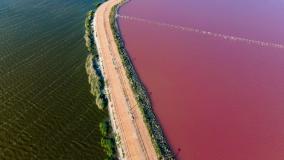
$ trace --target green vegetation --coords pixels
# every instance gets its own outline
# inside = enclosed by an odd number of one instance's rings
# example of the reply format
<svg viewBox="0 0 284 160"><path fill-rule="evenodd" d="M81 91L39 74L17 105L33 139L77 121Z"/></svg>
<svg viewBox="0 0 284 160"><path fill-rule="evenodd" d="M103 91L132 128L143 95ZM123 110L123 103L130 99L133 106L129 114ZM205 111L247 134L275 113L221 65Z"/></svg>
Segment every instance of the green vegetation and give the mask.
<svg viewBox="0 0 284 160"><path fill-rule="evenodd" d="M99 126L100 127L100 131L102 135L101 141L101 145L104 149L104 151L105 151L107 155L107 159L110 160L115 159L116 151L116 149L115 140L111 130L111 126L109 122L107 121L105 122L101 122Z"/></svg>
<svg viewBox="0 0 284 160"><path fill-rule="evenodd" d="M99 63L99 56L97 51L95 42L94 37L94 32L92 26L92 24L95 12L90 10L87 14L85 22L85 41L87 50L89 53L88 57L87 55L86 66L86 71L88 75L89 82L91 86L91 91L90 91L95 97L97 106L102 110L108 109L107 108L108 104L108 100L105 93L105 89L106 83L103 76ZM115 140L109 120L100 123L99 126L100 132L102 136L101 139L101 143L100 143L105 152L107 156L106 160L114 160L116 157L116 145ZM99 2L96 6L100 6Z"/></svg>
<svg viewBox="0 0 284 160"><path fill-rule="evenodd" d="M121 4L118 5L113 7L112 10L110 17L112 29L115 39L124 67L125 68L133 90L136 96L139 108L140 108L142 113L144 117L144 120L147 125L149 131L152 138L152 140L155 145L155 147L160 159L174 159L173 153L172 152L163 133L161 128L153 111L152 112L151 102L145 88L142 84L138 76L135 71L135 69L128 55L126 50L122 39L120 35L118 26L115 19L115 16L117 9Z"/></svg>
<svg viewBox="0 0 284 160"><path fill-rule="evenodd" d="M101 122L99 125L100 131L102 135L102 136L106 137L109 132L109 128L110 130L109 126L110 127L108 123L106 122Z"/></svg>
<svg viewBox="0 0 284 160"><path fill-rule="evenodd" d="M89 82L91 86L91 92L96 98L96 103L100 109L104 109L108 106L108 101L105 94L105 84L104 79L99 66L98 64L99 60L99 58L94 40L94 36L92 26L92 21L94 17L94 11L89 11L86 18L85 23L85 37L86 47L89 53L86 64L86 70L89 76Z"/></svg>
<svg viewBox="0 0 284 160"><path fill-rule="evenodd" d="M103 110L103 109L107 108L108 104L108 102L107 98L105 94L105 83L103 79L103 77L100 71L100 70L96 64L97 63L93 61L94 57L94 55L93 54L89 54L87 58L86 65L86 69L88 76L89 82L91 86L91 94L95 96L96 100L96 103L99 108Z"/></svg>
<svg viewBox="0 0 284 160"><path fill-rule="evenodd" d="M89 53L94 54L97 59L98 57L98 55L96 49L93 35L92 22L92 21L94 17L94 13L96 13L92 10L88 12L85 20L85 37L84 35L86 47Z"/></svg>
<svg viewBox="0 0 284 160"><path fill-rule="evenodd" d="M86 46L89 52L92 52L92 46L90 46L94 43L92 42L90 42L94 40L93 39L91 36L92 32L91 34L91 19L92 21L94 11L89 11L85 20L85 38Z"/></svg>

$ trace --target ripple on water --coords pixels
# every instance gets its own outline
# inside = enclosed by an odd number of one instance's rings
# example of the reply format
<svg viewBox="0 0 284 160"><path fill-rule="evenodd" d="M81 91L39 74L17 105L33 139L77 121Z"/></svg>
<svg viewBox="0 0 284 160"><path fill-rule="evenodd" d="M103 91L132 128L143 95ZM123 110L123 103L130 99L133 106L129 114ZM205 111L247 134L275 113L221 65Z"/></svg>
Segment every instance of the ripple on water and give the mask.
<svg viewBox="0 0 284 160"><path fill-rule="evenodd" d="M0 75L0 159L102 159L105 155L100 146L100 134L98 128L98 123L106 118L106 113L97 109L94 99L88 90L90 90L85 70L86 51L84 45L83 35L84 33L84 20L86 12L91 8L93 1L91 0L84 1L66 0L45 0L41 1L31 0L2 0L0 3Z"/></svg>

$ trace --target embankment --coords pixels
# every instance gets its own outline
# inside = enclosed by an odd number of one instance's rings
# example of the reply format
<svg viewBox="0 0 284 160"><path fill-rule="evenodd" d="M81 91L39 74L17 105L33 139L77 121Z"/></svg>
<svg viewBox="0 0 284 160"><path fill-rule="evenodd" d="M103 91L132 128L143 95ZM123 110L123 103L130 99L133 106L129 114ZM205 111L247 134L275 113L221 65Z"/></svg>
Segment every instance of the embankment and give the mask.
<svg viewBox="0 0 284 160"><path fill-rule="evenodd" d="M158 121L152 109L150 99L145 87L143 85L141 81L136 73L135 69L129 57L122 38L119 31L119 27L116 21L116 14L118 9L124 2L122 3L117 5L113 7L111 13L110 18L112 31L115 38L115 40L122 62L127 74L127 76L131 84L132 89L135 94L138 105L142 113L144 118L144 122L145 122L147 126L153 142L155 146L156 151L161 159L174 159L174 156L160 126Z"/></svg>
<svg viewBox="0 0 284 160"><path fill-rule="evenodd" d="M86 17L85 24L85 37L86 47L89 53L87 57L86 64L85 66L88 77L89 83L91 87L91 91L90 91L95 98L96 100L96 105L102 110L107 110L108 103L108 99L107 99L105 86L106 86L104 78L102 73L102 69L99 63L100 63L100 57L98 56L97 49L94 38L94 31L92 26L95 12L93 11L89 11ZM107 159L114 159L117 157L116 150L115 140L111 124L109 119L107 119L102 122L100 122L99 127L101 135L101 145L105 152L107 156Z"/></svg>

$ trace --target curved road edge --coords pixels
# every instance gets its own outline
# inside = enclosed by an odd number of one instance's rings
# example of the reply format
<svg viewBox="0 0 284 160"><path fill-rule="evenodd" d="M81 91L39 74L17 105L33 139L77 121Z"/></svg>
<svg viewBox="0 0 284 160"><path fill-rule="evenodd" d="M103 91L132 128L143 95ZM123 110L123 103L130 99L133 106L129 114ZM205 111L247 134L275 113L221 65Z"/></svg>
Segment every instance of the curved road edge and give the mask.
<svg viewBox="0 0 284 160"><path fill-rule="evenodd" d="M158 156L156 152L146 125L143 120L143 116L139 109L133 92L122 63L112 31L109 17L113 7L124 1L122 0L109 0L102 4L95 13L93 24L95 34L94 34L98 52L100 56L102 70L107 82L107 93L109 100L109 112L114 132L119 136L118 148L119 158L122 159L143 159L156 160Z"/></svg>

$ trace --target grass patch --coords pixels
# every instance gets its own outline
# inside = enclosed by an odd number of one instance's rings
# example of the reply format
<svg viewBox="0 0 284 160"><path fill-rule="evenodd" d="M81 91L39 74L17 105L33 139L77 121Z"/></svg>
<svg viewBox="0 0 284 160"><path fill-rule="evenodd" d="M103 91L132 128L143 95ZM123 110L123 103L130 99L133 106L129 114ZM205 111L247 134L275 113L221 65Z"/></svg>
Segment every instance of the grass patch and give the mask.
<svg viewBox="0 0 284 160"><path fill-rule="evenodd" d="M111 126L109 121L104 121L106 122L101 122L99 126L100 127L100 131L102 135L101 141L101 145L104 149L104 150L107 155L107 159L110 160L114 160L116 157L116 146L115 139L112 133Z"/></svg>

